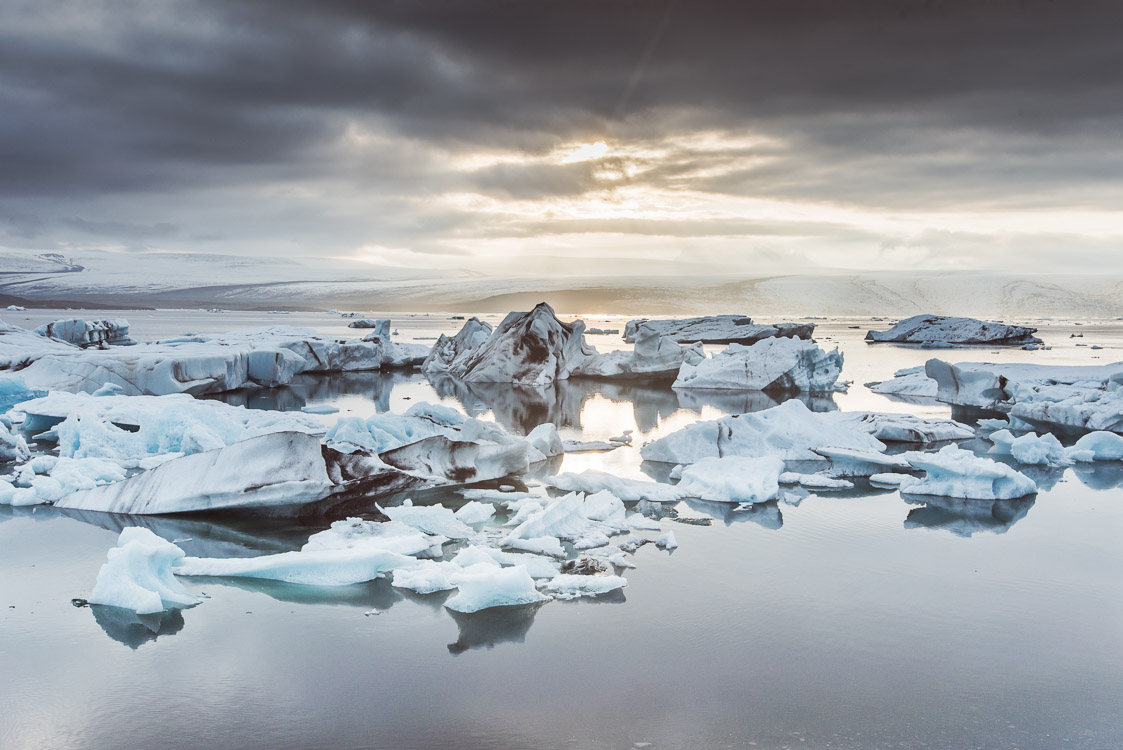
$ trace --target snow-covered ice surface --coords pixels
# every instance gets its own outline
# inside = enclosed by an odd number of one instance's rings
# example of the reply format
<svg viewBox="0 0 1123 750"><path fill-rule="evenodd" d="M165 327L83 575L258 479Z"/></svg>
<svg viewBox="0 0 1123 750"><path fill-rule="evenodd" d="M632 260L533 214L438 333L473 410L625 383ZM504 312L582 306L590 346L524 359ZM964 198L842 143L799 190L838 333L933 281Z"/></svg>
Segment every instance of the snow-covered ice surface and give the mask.
<svg viewBox="0 0 1123 750"><path fill-rule="evenodd" d="M947 435L978 460L993 443L973 438L975 416L945 403L896 401L860 385L924 363L931 353L914 347L868 347L861 338L877 321L815 321L820 347L844 352L849 391L784 403L781 395L669 388L669 383L571 379L535 389L500 383L453 383L416 372L297 373L289 386L223 395L227 404L284 411L307 422L313 443L344 418L374 440L368 421L395 424L415 403L438 432L421 440L458 442L470 417L468 436L506 446L526 445L546 457L512 474L471 485L412 486L376 501L384 509L433 508L457 539L429 534L402 521L385 521L366 492L327 502L324 513L278 519L224 515L133 516L40 505L0 505L1 626L20 647L6 652L0 723L6 745L60 747L36 727L95 750L126 745L190 746L211 732L240 726L252 747L341 746L651 746L886 747L937 741L948 746L1036 746L1045 736L1069 747L1116 747L1121 741L1114 696L1123 691L1116 610L1123 471L1117 434L1057 435L1072 465L1018 464L1011 455L990 457L1034 481L1037 493L1004 501L906 493L859 475L841 480L827 474L846 448L892 462L908 447L931 459ZM71 598L91 598L96 576L123 528L142 527L183 551L201 575L177 578L199 605L140 615L115 606L74 607ZM999 363L1094 365L1119 359L1123 326L1022 321L1037 328L1052 350L985 352ZM720 423L745 410L762 422L733 443L761 449L682 465L644 460L642 453L698 423ZM786 454L775 500L715 501L682 495L685 478L719 485L723 476L708 463L778 459ZM269 320L240 313L136 313L81 313L85 319L126 317L140 341L258 327ZM32 461L0 463L0 478L17 494L82 471L54 458L56 424L21 430L22 412L6 428L25 439ZM466 321L348 308L371 320L392 317L397 341L453 336ZM293 313L283 319L331 338L360 338L339 315ZM189 716L154 710L170 684L200 699ZM569 496L549 477L581 477L587 496L546 513L553 499ZM402 442L399 462L435 467L434 451ZM973 461L963 478L944 466L940 483L989 485ZM722 489L727 498L772 475L755 469ZM49 311L10 321L29 328L77 314ZM557 444L612 443L613 451L559 453ZM893 465L890 482L925 482L924 472ZM482 703L504 706L502 726L477 718ZM623 329L626 319L580 316L600 329ZM1003 422L979 432L1025 434L1030 426ZM634 348L608 336L596 340L603 353ZM531 520L523 546L503 546L513 531ZM708 710L666 712L686 695ZM795 441L803 423L823 440ZM842 707L823 695L864 695ZM643 496L654 488L673 494L660 503ZM1075 347L1071 332L1106 348ZM1010 482L998 476L988 489L1001 495ZM335 407L334 413L300 412L310 404ZM115 696L112 702L89 700L94 689ZM493 327L503 316L480 314Z"/></svg>

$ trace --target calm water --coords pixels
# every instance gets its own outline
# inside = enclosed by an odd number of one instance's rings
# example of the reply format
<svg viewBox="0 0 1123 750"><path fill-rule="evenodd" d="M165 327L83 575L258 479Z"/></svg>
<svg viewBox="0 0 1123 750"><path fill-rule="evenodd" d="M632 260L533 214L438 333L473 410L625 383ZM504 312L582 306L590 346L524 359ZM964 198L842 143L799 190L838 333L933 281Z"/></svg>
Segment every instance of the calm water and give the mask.
<svg viewBox="0 0 1123 750"><path fill-rule="evenodd" d="M655 748L1123 748L1123 467L1116 464L1031 474L1043 489L1034 498L957 510L907 503L895 492L860 486L851 492L812 494L797 506L768 504L742 514L720 504L688 502L669 510L683 520L709 520L709 524L665 522L681 543L673 553L642 546L622 596L463 616L442 608L447 595L415 596L380 582L334 589L245 581L186 579L187 588L211 597L193 609L143 621L99 607L74 608L69 599L87 596L120 527L142 523L196 554L248 555L294 549L332 519L308 523L136 518L0 507L0 748L629 748L644 742ZM253 407L290 409L325 401L357 415L405 408L420 400L440 401L520 431L553 420L565 436L600 440L633 428L636 446L605 454L568 455L559 469L604 468L623 476L661 478L668 467L642 464L638 445L699 419L771 406L770 399L742 394L678 394L668 389L571 382L543 392L427 381L413 374L365 374L306 379L290 388L226 397ZM931 351L868 346L860 341L869 321L820 321L819 342L843 347L851 393L810 402L814 409L877 409L947 417L947 406L889 401L860 385L933 357L1078 363L1123 359L1120 323L1052 322L1044 330L1048 352ZM327 315L127 313L139 338L277 323L315 326L326 333L356 335ZM396 320L403 341L455 330L461 322L437 315ZM28 312L4 319L23 326L54 315ZM623 346L618 336L590 337L601 350ZM623 328L623 319L588 318L592 326ZM463 498L445 490L423 500L459 503Z"/></svg>

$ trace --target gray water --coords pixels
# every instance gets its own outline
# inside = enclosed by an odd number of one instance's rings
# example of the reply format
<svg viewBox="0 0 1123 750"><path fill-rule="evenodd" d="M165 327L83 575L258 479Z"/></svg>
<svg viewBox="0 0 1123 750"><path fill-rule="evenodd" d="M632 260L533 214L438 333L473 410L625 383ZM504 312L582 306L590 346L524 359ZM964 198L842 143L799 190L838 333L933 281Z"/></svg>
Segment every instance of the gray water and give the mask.
<svg viewBox="0 0 1123 750"><path fill-rule="evenodd" d="M0 748L629 748L644 742L655 748L1123 748L1123 466L1102 464L1055 471L1027 470L1042 489L1035 497L1005 503L927 504L863 484L848 492L812 494L796 506L769 503L742 514L720 504L685 502L671 509L678 550L638 549L623 592L607 598L463 615L444 609L445 594L418 597L380 582L332 589L243 580L184 579L188 589L210 597L195 608L142 620L105 607L73 607L70 598L87 596L120 527L142 523L194 553L251 555L296 548L334 518L300 521L144 518L0 507ZM742 394L677 394L672 390L574 382L541 392L440 382L401 373L306 378L290 388L223 397L252 407L289 409L324 401L356 415L403 410L419 400L440 401L520 431L553 420L567 438L603 439L633 428L635 445L606 454L570 454L550 470L600 468L635 478L660 478L668 467L642 463L638 446L693 421L773 405L766 396ZM1081 363L1122 359L1119 323L1052 322L1043 329L1048 352L936 351L865 345L853 321L820 322L819 343L843 347L851 392L809 402L814 409L878 409L947 417L947 406L890 401L860 385L931 357ZM143 338L275 323L311 325L342 336L337 319L239 314L238 323L217 314L159 312L150 319L128 315ZM460 322L434 316L398 320L402 340L455 330ZM463 498L448 490L426 494L423 502L461 503ZM615 337L591 337L601 349L624 345ZM592 317L589 324L622 328L622 321Z"/></svg>

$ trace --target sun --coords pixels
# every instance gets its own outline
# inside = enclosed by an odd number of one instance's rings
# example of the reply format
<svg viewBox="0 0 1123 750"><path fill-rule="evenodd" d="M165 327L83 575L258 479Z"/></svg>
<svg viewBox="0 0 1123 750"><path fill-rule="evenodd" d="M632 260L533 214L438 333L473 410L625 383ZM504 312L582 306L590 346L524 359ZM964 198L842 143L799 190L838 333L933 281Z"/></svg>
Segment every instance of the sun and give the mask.
<svg viewBox="0 0 1123 750"><path fill-rule="evenodd" d="M601 140L595 142L576 145L559 151L558 156L559 163L564 164L568 164L595 160L603 157L609 152L609 147L605 141Z"/></svg>

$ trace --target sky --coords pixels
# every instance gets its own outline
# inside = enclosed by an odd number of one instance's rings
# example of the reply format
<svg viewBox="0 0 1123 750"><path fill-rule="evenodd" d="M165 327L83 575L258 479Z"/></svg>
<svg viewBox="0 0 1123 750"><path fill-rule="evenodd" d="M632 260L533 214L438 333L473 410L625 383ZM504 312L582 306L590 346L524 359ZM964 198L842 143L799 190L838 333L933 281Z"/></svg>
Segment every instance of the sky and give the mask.
<svg viewBox="0 0 1123 750"><path fill-rule="evenodd" d="M1123 273L1123 3L1032 0L689 0L405 0L398 2L203 0L2 0L0 9L0 250L36 252L178 252L316 258L324 262L503 274L754 274L827 269L1022 269L1029 272Z"/></svg>

